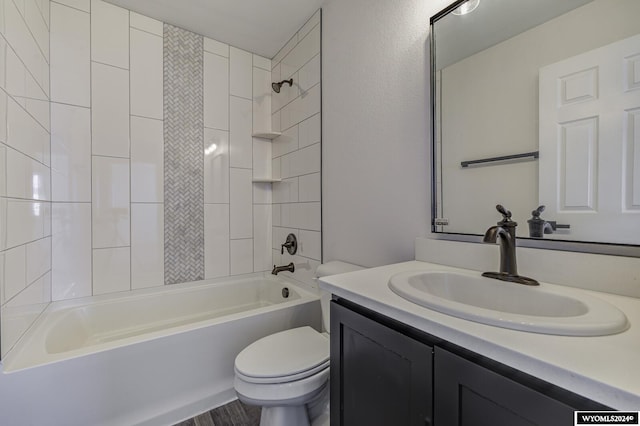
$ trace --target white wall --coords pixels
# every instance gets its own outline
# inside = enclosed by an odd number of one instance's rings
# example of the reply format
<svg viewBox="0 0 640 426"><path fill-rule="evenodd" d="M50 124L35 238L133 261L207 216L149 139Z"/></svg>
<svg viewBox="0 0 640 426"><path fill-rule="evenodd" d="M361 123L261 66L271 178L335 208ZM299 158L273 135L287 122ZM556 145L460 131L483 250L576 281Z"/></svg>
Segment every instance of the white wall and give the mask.
<svg viewBox="0 0 640 426"><path fill-rule="evenodd" d="M369 267L414 259L414 238L430 233L430 167L429 48L428 44L429 18L448 4L448 0L328 0L323 6L323 228L324 260L340 259Z"/></svg>
<svg viewBox="0 0 640 426"><path fill-rule="evenodd" d="M49 88L49 0L28 0L22 1L0 0L0 292L3 357L51 300L51 208Z"/></svg>

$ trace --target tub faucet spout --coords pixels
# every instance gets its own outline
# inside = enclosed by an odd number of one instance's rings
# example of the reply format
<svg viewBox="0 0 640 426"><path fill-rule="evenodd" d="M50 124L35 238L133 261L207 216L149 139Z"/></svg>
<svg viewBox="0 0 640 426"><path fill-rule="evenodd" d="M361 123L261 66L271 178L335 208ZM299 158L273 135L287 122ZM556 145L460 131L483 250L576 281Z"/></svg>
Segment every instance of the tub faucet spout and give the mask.
<svg viewBox="0 0 640 426"><path fill-rule="evenodd" d="M284 266L276 266L275 264L271 273L276 276L279 272L288 271L293 273L295 270L295 266L293 262L289 264Z"/></svg>

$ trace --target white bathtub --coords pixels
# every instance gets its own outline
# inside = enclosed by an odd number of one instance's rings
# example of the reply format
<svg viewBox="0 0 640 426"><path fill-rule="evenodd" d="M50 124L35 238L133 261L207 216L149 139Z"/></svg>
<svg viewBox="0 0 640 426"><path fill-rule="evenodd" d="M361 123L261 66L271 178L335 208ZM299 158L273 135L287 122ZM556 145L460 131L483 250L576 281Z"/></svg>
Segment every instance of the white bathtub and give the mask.
<svg viewBox="0 0 640 426"><path fill-rule="evenodd" d="M321 329L320 298L290 282L264 273L246 277L182 284L121 294L109 295L52 303L3 361L3 372L0 376L0 424L41 425L154 425L171 424L233 399L233 361L238 352L260 337L285 329L306 325ZM288 298L282 296L283 287L290 289Z"/></svg>

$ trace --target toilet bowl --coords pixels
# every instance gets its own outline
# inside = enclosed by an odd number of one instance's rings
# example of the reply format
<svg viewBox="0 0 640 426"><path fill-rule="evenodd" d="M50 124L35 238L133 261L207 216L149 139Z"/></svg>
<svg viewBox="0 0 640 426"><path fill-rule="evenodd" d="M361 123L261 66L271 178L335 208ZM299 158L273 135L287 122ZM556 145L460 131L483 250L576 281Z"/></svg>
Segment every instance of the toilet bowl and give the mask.
<svg viewBox="0 0 640 426"><path fill-rule="evenodd" d="M260 426L289 426L328 425L329 383L329 336L327 332L321 333L310 327L306 326L275 333L260 339L248 346L236 357L234 386L238 397L245 404L262 406ZM341 262L329 262L317 268L316 276L319 277L362 269L358 266ZM328 305L329 295L322 294L324 330L329 330Z"/></svg>

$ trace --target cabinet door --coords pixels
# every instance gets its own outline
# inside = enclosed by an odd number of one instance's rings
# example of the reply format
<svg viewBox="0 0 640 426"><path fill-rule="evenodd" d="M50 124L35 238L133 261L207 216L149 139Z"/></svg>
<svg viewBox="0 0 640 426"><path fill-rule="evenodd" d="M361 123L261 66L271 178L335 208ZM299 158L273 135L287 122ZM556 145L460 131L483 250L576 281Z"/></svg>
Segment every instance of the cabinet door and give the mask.
<svg viewBox="0 0 640 426"><path fill-rule="evenodd" d="M435 424L445 426L495 426L499 425L520 426L540 425L545 426L564 426L573 424L573 408L536 390L530 388L499 374L440 348L435 347L434 390L435 395L434 408ZM554 387L549 385L550 390Z"/></svg>
<svg viewBox="0 0 640 426"><path fill-rule="evenodd" d="M351 310L332 302L331 309L331 426L371 426L408 425L423 426L431 424L432 400L432 366L433 352L432 348Z"/></svg>

